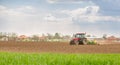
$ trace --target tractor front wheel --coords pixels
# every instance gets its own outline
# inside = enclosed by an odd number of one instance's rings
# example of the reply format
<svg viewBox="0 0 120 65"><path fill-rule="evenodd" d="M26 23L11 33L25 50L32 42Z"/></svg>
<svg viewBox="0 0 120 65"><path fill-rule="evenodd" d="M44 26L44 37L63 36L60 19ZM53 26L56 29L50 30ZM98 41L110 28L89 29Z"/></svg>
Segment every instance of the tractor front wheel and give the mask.
<svg viewBox="0 0 120 65"><path fill-rule="evenodd" d="M76 40L73 42L77 45L79 45L79 42L80 41Z"/></svg>
<svg viewBox="0 0 120 65"><path fill-rule="evenodd" d="M83 40L82 42L85 46L87 44L87 40Z"/></svg>

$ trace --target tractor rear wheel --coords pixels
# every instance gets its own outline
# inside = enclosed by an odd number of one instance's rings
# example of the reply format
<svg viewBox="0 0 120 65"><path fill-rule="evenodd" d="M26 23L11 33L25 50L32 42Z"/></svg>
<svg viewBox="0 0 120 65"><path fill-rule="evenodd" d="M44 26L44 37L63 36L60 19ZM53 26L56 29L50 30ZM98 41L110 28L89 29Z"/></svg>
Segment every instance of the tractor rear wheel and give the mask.
<svg viewBox="0 0 120 65"><path fill-rule="evenodd" d="M73 42L77 45L79 45L79 42L80 41L76 40Z"/></svg>

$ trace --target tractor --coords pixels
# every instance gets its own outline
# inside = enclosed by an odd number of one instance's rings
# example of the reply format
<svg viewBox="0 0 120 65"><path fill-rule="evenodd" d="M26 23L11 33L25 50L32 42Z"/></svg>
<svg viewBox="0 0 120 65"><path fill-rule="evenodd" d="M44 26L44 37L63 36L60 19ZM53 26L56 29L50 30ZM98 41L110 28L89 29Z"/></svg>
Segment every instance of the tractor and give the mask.
<svg viewBox="0 0 120 65"><path fill-rule="evenodd" d="M70 41L70 45L86 45L87 43L86 33L77 33L73 36L75 37Z"/></svg>

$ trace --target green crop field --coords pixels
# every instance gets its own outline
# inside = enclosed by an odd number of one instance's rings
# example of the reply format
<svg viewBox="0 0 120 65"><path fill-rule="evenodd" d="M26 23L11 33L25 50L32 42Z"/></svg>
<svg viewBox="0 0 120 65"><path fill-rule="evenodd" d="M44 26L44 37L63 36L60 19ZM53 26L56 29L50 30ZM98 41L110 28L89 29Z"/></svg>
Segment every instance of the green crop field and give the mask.
<svg viewBox="0 0 120 65"><path fill-rule="evenodd" d="M120 65L120 54L65 54L53 53L55 54L51 53L20 53L4 52L0 52L0 65Z"/></svg>

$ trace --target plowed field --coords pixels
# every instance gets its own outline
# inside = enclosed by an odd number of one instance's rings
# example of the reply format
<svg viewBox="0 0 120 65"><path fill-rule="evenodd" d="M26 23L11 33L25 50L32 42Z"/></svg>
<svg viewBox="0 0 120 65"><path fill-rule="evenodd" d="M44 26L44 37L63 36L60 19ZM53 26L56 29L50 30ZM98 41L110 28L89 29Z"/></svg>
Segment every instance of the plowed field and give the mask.
<svg viewBox="0 0 120 65"><path fill-rule="evenodd" d="M30 52L37 53L47 52L54 53L120 53L120 46L119 42L118 44L99 45L69 45L69 43L57 42L0 42L0 51L4 52L8 51L6 52L23 52L27 53L25 52L30 53L28 52L32 53Z"/></svg>

